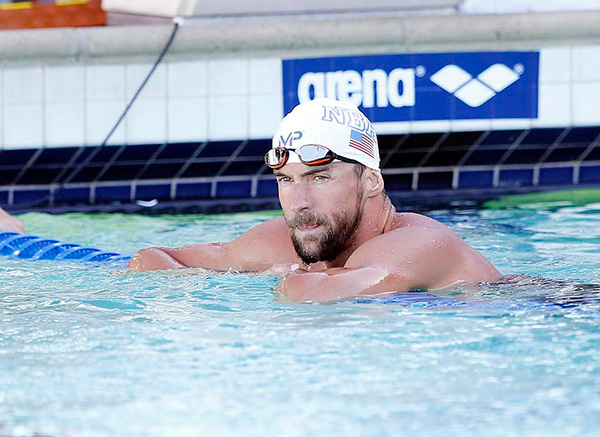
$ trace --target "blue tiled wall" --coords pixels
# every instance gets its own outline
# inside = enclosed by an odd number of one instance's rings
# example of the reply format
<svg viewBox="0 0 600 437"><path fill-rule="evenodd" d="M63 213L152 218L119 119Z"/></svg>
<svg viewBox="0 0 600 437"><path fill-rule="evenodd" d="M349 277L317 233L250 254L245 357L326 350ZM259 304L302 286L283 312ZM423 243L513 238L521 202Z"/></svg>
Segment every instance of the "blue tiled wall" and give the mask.
<svg viewBox="0 0 600 437"><path fill-rule="evenodd" d="M515 186L532 185L534 173L533 169L502 169L500 173L499 179L502 184L506 186Z"/></svg>
<svg viewBox="0 0 600 437"><path fill-rule="evenodd" d="M493 170L470 171L466 170L459 173L459 186L466 188L488 188L493 186Z"/></svg>
<svg viewBox="0 0 600 437"><path fill-rule="evenodd" d="M73 188L65 188L56 193L55 200L56 204L76 204L85 203L89 202L91 189L88 187L77 187Z"/></svg>
<svg viewBox="0 0 600 437"><path fill-rule="evenodd" d="M211 182L204 182L202 183L178 183L176 189L176 198L184 200L191 199L206 199L211 197Z"/></svg>
<svg viewBox="0 0 600 437"><path fill-rule="evenodd" d="M251 197L251 181L247 180L235 180L233 181L218 181L217 183L216 198L240 198Z"/></svg>
<svg viewBox="0 0 600 437"><path fill-rule="evenodd" d="M150 185L136 185L135 197L136 199L147 200L157 199L160 200L169 200L171 197L171 184L154 184Z"/></svg>
<svg viewBox="0 0 600 437"><path fill-rule="evenodd" d="M112 186L97 186L95 195L97 203L124 202L129 202L131 195L131 185L116 185Z"/></svg>
<svg viewBox="0 0 600 437"><path fill-rule="evenodd" d="M257 186L257 197L270 197L277 196L278 190L276 181L273 179L266 179L262 180L259 180Z"/></svg>
<svg viewBox="0 0 600 437"><path fill-rule="evenodd" d="M600 183L600 165L594 165L592 166L580 167L579 179L580 183Z"/></svg>
<svg viewBox="0 0 600 437"><path fill-rule="evenodd" d="M50 189L25 189L23 190L19 190L14 192L14 197L13 202L16 204L21 204L34 203L46 199L50 193Z"/></svg>
<svg viewBox="0 0 600 437"><path fill-rule="evenodd" d="M555 167L553 168L541 168L539 175L539 185L545 185L568 184L572 183L573 177L573 167Z"/></svg>
<svg viewBox="0 0 600 437"><path fill-rule="evenodd" d="M156 199L161 201L207 199L273 198L277 196L277 185L263 161L263 155L270 145L268 140L195 143L153 144L129 146L111 146L102 148L78 147L0 151L0 205L36 202L62 204L109 203ZM382 168L387 189L390 193L417 190L479 189L600 183L600 127L519 130L383 135L379 137ZM57 187L64 181L70 182L49 201L49 186Z"/></svg>

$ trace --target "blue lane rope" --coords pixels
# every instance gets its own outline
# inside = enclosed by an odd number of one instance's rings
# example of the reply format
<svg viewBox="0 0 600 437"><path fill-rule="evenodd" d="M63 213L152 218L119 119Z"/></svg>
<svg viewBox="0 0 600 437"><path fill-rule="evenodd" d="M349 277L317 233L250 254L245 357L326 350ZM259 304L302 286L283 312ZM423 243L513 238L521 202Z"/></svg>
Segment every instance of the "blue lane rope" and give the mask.
<svg viewBox="0 0 600 437"><path fill-rule="evenodd" d="M60 242L58 240L45 238L32 235L24 235L14 232L4 232L0 231L0 255L7 256L11 256L23 259L42 260L66 260L97 263L95 262L115 262L127 260L131 258L115 252L107 252L96 248L86 247L76 244Z"/></svg>

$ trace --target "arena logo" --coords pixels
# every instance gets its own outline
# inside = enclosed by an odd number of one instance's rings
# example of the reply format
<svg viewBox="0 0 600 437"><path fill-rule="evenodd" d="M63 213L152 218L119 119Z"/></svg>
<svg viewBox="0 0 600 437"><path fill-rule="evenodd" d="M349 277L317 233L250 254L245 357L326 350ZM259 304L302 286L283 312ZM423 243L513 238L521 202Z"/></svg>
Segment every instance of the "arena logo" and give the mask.
<svg viewBox="0 0 600 437"><path fill-rule="evenodd" d="M475 78L465 70L453 64L446 66L431 76L431 81L469 106L476 108L487 102L499 93L520 79L520 76L523 72L523 66L518 64L514 67L514 71L505 65L501 64L495 64L486 69Z"/></svg>
<svg viewBox="0 0 600 437"><path fill-rule="evenodd" d="M398 108L415 105L416 96L415 89L415 69L395 68L388 74L383 69L363 70L362 74L355 70L351 70L327 72L309 72L302 75L299 80L298 87L298 98L300 103L317 98L325 97L351 101L358 106L365 108L377 107L382 108L390 106Z"/></svg>
<svg viewBox="0 0 600 437"><path fill-rule="evenodd" d="M374 122L386 122L422 120L483 119L506 118L538 118L538 86L539 52L478 52L473 53L382 55L283 60L283 72L284 112L288 112L298 103L321 97L326 97L354 102Z"/></svg>

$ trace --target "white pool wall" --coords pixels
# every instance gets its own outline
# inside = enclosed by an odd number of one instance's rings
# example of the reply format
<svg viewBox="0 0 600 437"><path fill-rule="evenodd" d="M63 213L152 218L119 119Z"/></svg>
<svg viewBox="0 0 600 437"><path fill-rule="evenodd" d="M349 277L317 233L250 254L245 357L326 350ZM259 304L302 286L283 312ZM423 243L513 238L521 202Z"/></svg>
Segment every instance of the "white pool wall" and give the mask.
<svg viewBox="0 0 600 437"><path fill-rule="evenodd" d="M289 58L346 55L478 51L540 50L539 118L535 120L484 120L386 123L375 126L379 133L390 133L600 125L600 11L493 15L417 16L355 19L297 18L293 20L227 19L183 25L170 53L142 94L124 123L111 140L112 144L133 144L187 142L270 138L283 114L281 60ZM101 142L148 71L170 34L171 26L158 25L0 32L0 148L7 149L96 145Z"/></svg>
<svg viewBox="0 0 600 437"><path fill-rule="evenodd" d="M213 2L202 0L102 0L102 7L105 11L112 12L168 17L207 17L273 15L308 13L314 14L323 13L355 12L360 13L377 11L452 10L456 12L456 8L465 0L371 0L367 3L363 0L305 0L301 2L296 0L230 0Z"/></svg>

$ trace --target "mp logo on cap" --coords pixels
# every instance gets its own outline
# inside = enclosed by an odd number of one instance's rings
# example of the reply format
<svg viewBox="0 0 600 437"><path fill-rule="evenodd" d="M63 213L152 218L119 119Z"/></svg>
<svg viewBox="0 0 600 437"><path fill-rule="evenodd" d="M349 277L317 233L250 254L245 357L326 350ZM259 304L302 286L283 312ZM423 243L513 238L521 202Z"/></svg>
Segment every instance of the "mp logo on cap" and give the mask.
<svg viewBox="0 0 600 437"><path fill-rule="evenodd" d="M296 131L292 132L289 132L287 136L288 137L280 136L279 143L279 145L283 147L289 148L293 145L293 141L301 139L303 135L301 131Z"/></svg>

